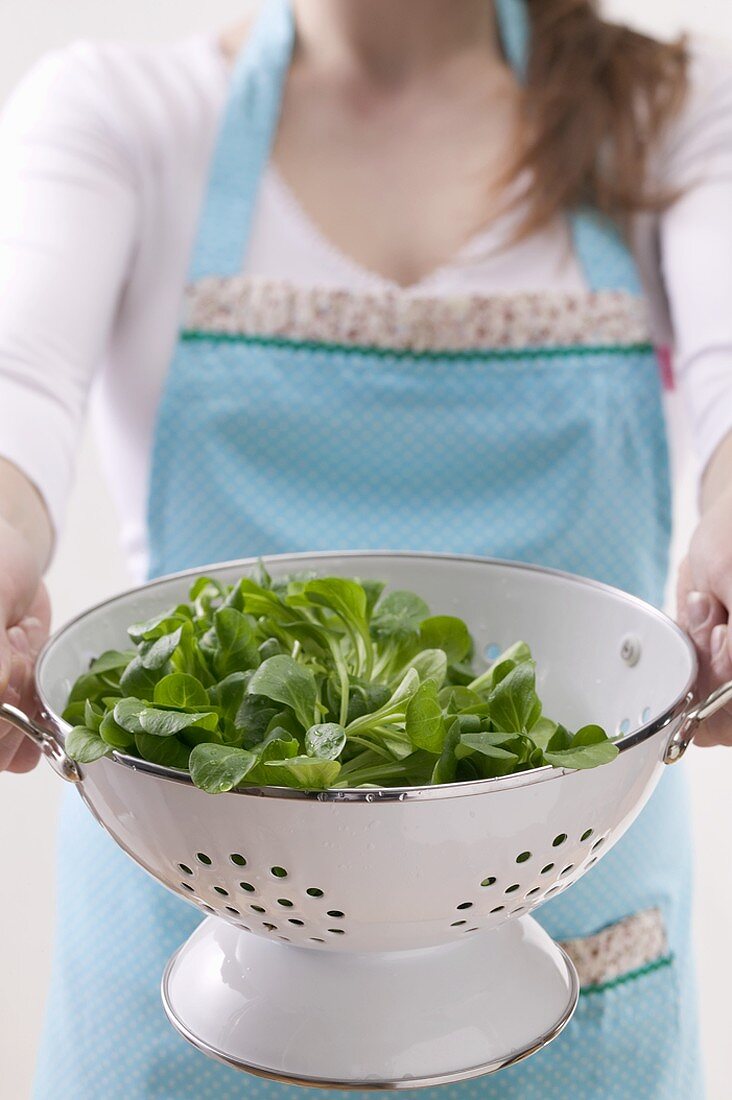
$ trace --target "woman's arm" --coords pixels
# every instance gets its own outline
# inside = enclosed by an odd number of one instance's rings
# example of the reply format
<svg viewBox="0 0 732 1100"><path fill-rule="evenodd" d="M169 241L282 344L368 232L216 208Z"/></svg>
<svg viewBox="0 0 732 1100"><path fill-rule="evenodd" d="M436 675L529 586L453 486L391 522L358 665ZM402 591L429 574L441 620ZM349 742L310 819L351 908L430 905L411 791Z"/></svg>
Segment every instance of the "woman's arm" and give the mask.
<svg viewBox="0 0 732 1100"><path fill-rule="evenodd" d="M53 540L52 528L47 509L40 493L24 474L8 461L0 457L0 521L4 526L13 530L24 542L30 564L39 577L48 565L51 556Z"/></svg>
<svg viewBox="0 0 732 1100"><path fill-rule="evenodd" d="M112 84L93 47L76 46L44 58L21 83L0 116L0 426L0 455L22 470L42 496L58 532L72 481L77 444L90 387L108 341L134 247L137 207L131 158L115 128L117 111Z"/></svg>
<svg viewBox="0 0 732 1100"><path fill-rule="evenodd" d="M721 684L732 680L732 632L728 626L732 601L732 433L729 433L715 450L705 470L701 490L701 518L692 538L688 553L680 568L677 587L678 618L680 625L690 633L696 648L700 667L697 692L703 698ZM705 722L695 740L701 746L732 745L732 712L729 708Z"/></svg>
<svg viewBox="0 0 732 1100"><path fill-rule="evenodd" d="M692 62L690 100L667 139L659 167L663 185L679 192L679 198L661 218L660 233L662 273L671 311L677 350L677 376L690 419L703 474L699 495L700 519L677 579L677 619L695 642L700 668L697 690L701 698L732 677L732 645L727 629L732 600L732 60L721 55L699 53ZM699 745L732 744L732 714L721 713L705 723L696 740Z"/></svg>
<svg viewBox="0 0 732 1100"><path fill-rule="evenodd" d="M44 59L15 92L0 119L0 699L33 709L32 669L38 651L49 631L50 611L42 579L65 508L88 392L108 341L134 247L136 219L135 183L126 151L114 128L114 101L91 47L76 47ZM27 771L39 756L33 746L0 722L0 770Z"/></svg>
<svg viewBox="0 0 732 1100"><path fill-rule="evenodd" d="M17 468L5 460L0 460L0 698L27 710L33 707L33 667L38 651L47 637L50 621L50 608L41 577L52 549L52 529L46 508L37 490ZM38 761L39 751L17 731L0 722L0 770L27 771Z"/></svg>

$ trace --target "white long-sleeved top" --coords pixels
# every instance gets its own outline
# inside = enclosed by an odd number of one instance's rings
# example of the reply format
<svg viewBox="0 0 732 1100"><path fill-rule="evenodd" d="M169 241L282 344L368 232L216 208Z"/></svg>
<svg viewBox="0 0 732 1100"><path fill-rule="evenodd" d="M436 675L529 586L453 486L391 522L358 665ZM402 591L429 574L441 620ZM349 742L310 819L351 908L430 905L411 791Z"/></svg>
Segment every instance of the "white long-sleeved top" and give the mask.
<svg viewBox="0 0 732 1100"><path fill-rule="evenodd" d="M21 468L42 492L57 530L61 525L87 400L93 388L101 455L121 514L123 539L134 575L143 576L147 558L146 505L155 417L177 334L182 292L210 159L231 73L214 36L199 36L164 46L78 44L42 59L18 88L0 118L0 453ZM732 59L706 51L694 54L690 98L655 156L654 173L664 186L679 190L681 198L663 215L639 219L634 248L647 286L658 340L664 343L673 331L677 375L702 467L732 426ZM429 295L585 289L584 276L568 245L564 218L517 245L505 245L510 217L477 234L452 260L403 293ZM362 290L395 289L394 284L360 267L327 242L272 165L264 174L243 271L299 283Z"/></svg>

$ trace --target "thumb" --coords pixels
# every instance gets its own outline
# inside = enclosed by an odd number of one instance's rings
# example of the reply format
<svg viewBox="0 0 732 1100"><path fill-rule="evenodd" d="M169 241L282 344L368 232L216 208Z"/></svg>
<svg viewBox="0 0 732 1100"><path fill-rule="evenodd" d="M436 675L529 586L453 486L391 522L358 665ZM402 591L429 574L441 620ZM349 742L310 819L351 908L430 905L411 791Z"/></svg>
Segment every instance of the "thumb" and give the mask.
<svg viewBox="0 0 732 1100"><path fill-rule="evenodd" d="M7 689L12 669L12 653L10 641L8 634L9 617L1 599L0 600L0 698L2 698Z"/></svg>
<svg viewBox="0 0 732 1100"><path fill-rule="evenodd" d="M11 649L6 629L1 617L0 618L0 700L6 692L8 686L11 670Z"/></svg>
<svg viewBox="0 0 732 1100"><path fill-rule="evenodd" d="M688 633L690 628L688 597L695 590L688 556L681 561L676 584L676 619L679 626Z"/></svg>

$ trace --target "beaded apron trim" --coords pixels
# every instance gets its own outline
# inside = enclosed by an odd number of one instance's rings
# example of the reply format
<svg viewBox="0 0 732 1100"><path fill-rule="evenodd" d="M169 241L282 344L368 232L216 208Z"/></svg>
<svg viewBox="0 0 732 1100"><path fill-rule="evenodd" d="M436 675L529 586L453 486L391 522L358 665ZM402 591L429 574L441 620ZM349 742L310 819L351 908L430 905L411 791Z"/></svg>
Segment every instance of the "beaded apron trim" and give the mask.
<svg viewBox="0 0 732 1100"><path fill-rule="evenodd" d="M416 297L397 291L364 294L334 289L300 288L287 283L245 276L205 278L186 289L183 333L275 338L332 345L421 352L545 348L641 346L650 342L649 321L644 301L623 291L605 291L577 294L526 293L502 296Z"/></svg>
<svg viewBox="0 0 732 1100"><path fill-rule="evenodd" d="M642 911L611 925L592 936L564 941L562 945L576 966L582 987L587 991L598 987L619 984L623 981L664 965L670 961L667 935L663 915L658 908Z"/></svg>

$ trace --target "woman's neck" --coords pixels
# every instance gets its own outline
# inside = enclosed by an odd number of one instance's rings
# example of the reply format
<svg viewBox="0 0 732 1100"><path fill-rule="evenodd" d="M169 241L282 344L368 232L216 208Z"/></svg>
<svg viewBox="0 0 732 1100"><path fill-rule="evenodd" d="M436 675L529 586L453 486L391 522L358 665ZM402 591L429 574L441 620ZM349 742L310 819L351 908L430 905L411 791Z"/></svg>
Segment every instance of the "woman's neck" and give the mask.
<svg viewBox="0 0 732 1100"><path fill-rule="evenodd" d="M501 58L493 4L486 0L292 0L297 26L297 52L310 68L342 77L359 75L381 84L398 84L411 78L429 75L435 68L467 55L478 53L484 65L486 57ZM221 48L230 62L236 57L251 27L251 19L231 28L221 36Z"/></svg>
<svg viewBox="0 0 732 1100"><path fill-rule="evenodd" d="M487 0L292 0L297 24L297 41L300 57L314 67L342 74L359 72L375 81L391 84L428 74L435 67L476 50L484 56L492 53L498 61L500 54L493 5Z"/></svg>

